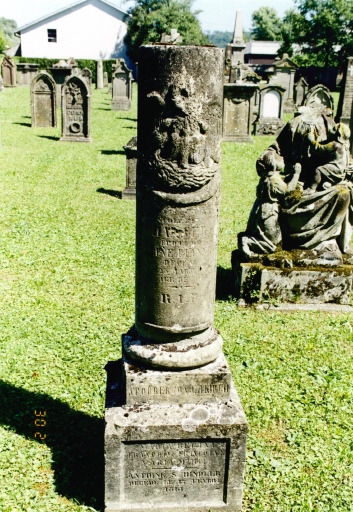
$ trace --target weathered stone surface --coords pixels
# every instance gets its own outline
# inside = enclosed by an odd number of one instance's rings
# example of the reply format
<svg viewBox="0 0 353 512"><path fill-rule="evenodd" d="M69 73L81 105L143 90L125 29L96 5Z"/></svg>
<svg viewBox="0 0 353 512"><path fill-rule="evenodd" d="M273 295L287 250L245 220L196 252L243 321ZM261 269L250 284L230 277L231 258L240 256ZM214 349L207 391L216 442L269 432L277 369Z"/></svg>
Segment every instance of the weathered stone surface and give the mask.
<svg viewBox="0 0 353 512"><path fill-rule="evenodd" d="M350 127L351 133L353 133L353 120L352 116L353 102L353 57L348 57L346 67L343 79L341 84L341 88L338 106L337 110L336 121L341 122L345 124ZM351 155L353 151L353 138L351 134L350 148Z"/></svg>
<svg viewBox="0 0 353 512"><path fill-rule="evenodd" d="M325 267L319 267L308 269L297 267L279 269L256 263L238 263L233 260L236 295L247 303L261 302L272 300L281 303L300 303L317 304L332 303L349 305L351 300L353 275L353 266L329 268Z"/></svg>
<svg viewBox="0 0 353 512"><path fill-rule="evenodd" d="M306 94L303 103L305 106L309 106L312 104L321 104L332 112L334 111L334 102L333 97L329 89L325 86L321 84L317 84L317 85L311 88Z"/></svg>
<svg viewBox="0 0 353 512"><path fill-rule="evenodd" d="M259 116L255 124L255 135L263 135L276 134L284 126L283 117L283 96L285 89L279 86L267 85L260 88L260 95Z"/></svg>
<svg viewBox="0 0 353 512"><path fill-rule="evenodd" d="M62 89L62 134L61 141L86 142L91 142L90 133L91 124L90 115L90 100L89 87L86 80L76 75L71 75L65 79Z"/></svg>
<svg viewBox="0 0 353 512"><path fill-rule="evenodd" d="M43 71L37 74L32 81L31 86L31 99L32 121L32 127L57 127L56 92L56 84L52 77L48 73Z"/></svg>
<svg viewBox="0 0 353 512"><path fill-rule="evenodd" d="M198 512L219 511L240 512L241 508L247 426L245 415L233 384L232 383L228 400L189 404L152 403L121 405L122 398L119 394L119 383L114 375L110 381L108 369L108 395L110 399L106 411L105 451L106 455L106 512L125 512L153 510L157 512L171 511L180 512L191 510Z"/></svg>
<svg viewBox="0 0 353 512"><path fill-rule="evenodd" d="M88 68L83 68L81 71L81 75L87 82L90 88L91 88L92 84L92 73L90 69Z"/></svg>
<svg viewBox="0 0 353 512"><path fill-rule="evenodd" d="M127 66L124 59L118 59L112 75L112 99L111 106L112 110L118 110L127 111L131 109L132 87L132 72Z"/></svg>
<svg viewBox="0 0 353 512"><path fill-rule="evenodd" d="M3 83L4 88L5 87L16 87L16 65L14 61L9 57L5 56L2 62L1 67Z"/></svg>
<svg viewBox="0 0 353 512"><path fill-rule="evenodd" d="M231 374L223 354L221 354L215 361L200 368L175 372L171 371L156 372L147 368L137 367L130 363L124 361L124 371L126 382L126 405L148 403L166 403L175 404L212 402L229 399L230 395L231 381Z"/></svg>
<svg viewBox="0 0 353 512"><path fill-rule="evenodd" d="M102 60L98 60L96 63L96 88L99 89L103 89L104 85L103 76L103 62Z"/></svg>
<svg viewBox="0 0 353 512"><path fill-rule="evenodd" d="M132 137L126 146L123 146L126 154L126 188L122 192L122 198L136 200L136 172L138 151L137 150L137 137Z"/></svg>
<svg viewBox="0 0 353 512"><path fill-rule="evenodd" d="M298 81L294 84L294 102L297 107L302 105L306 94L308 92L309 86L305 79L301 76Z"/></svg>
<svg viewBox="0 0 353 512"><path fill-rule="evenodd" d="M219 171L222 85L222 52L215 48L159 46L145 46L141 50L139 87L137 192L136 281L136 327L141 336L141 344L132 344L129 350L141 352L141 346L144 350L144 363L149 358L155 366L158 357L152 355L159 351L163 362L166 354L159 343L174 343L175 347L167 356L171 364L192 367L194 354L196 367L203 365L219 357L220 344L212 326L215 294L217 235L220 175ZM158 342L153 350L149 339Z"/></svg>
<svg viewBox="0 0 353 512"><path fill-rule="evenodd" d="M274 73L270 79L270 84L279 85L285 89L284 98L284 112L292 113L294 109L294 82L295 72L297 68L296 64L288 58L288 54L284 54L282 58L274 64Z"/></svg>
<svg viewBox="0 0 353 512"><path fill-rule="evenodd" d="M234 83L224 84L223 124L223 139L227 141L242 142L254 142L251 136L252 128L256 115L255 100L255 96L260 86L250 83L244 83L236 84Z"/></svg>
<svg viewBox="0 0 353 512"><path fill-rule="evenodd" d="M19 63L15 66L17 66L17 85L21 86L24 85L31 85L32 80L33 80L37 73L39 68L39 64L29 63Z"/></svg>
<svg viewBox="0 0 353 512"><path fill-rule="evenodd" d="M61 105L61 93L63 84L65 80L71 73L72 69L72 65L66 61L62 59L55 64L53 66L50 70L56 84L57 100L57 105Z"/></svg>

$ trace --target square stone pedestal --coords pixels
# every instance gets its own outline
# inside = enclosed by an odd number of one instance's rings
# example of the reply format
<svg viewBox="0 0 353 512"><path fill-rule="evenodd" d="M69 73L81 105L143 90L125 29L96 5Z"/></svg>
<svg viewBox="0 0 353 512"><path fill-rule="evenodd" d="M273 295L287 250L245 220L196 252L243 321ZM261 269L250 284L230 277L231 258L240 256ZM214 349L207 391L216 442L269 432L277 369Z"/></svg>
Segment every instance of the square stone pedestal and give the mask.
<svg viewBox="0 0 353 512"><path fill-rule="evenodd" d="M175 372L150 370L138 368L123 360L108 364L105 442L105 498L106 512L152 511L157 512L211 512L222 511L237 512L241 510L247 427L246 419L223 354L216 361L202 368Z"/></svg>
<svg viewBox="0 0 353 512"><path fill-rule="evenodd" d="M351 303L353 275L353 265L346 265L334 267L317 267L303 268L299 267L285 268L277 268L258 263L250 262L246 263L237 261L233 254L232 264L235 284L235 295L247 303L259 303L273 300L281 303L314 304L334 304L347 305Z"/></svg>

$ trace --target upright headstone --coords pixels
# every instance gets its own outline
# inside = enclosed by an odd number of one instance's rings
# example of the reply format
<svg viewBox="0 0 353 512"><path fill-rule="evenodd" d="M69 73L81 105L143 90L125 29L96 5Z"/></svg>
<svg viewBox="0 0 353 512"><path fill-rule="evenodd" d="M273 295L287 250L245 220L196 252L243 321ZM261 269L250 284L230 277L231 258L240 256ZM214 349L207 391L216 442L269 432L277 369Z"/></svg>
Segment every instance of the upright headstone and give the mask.
<svg viewBox="0 0 353 512"><path fill-rule="evenodd" d="M3 84L3 80L1 76L0 77L0 92L3 91L4 87Z"/></svg>
<svg viewBox="0 0 353 512"><path fill-rule="evenodd" d="M108 364L105 446L105 496L106 512L146 511L163 512L167 510L205 512L213 511L239 512L241 507L247 423L222 351L222 339L213 326L217 255L217 229L219 208L223 63L222 50L212 47L150 45L140 47L138 134L136 257L136 300L135 325L123 338L123 361Z"/></svg>
<svg viewBox="0 0 353 512"><path fill-rule="evenodd" d="M331 110L331 116L334 111L334 100L332 95L330 91L327 87L322 84L318 84L307 91L302 105L309 106L312 104L317 105L322 105L327 108Z"/></svg>
<svg viewBox="0 0 353 512"><path fill-rule="evenodd" d="M54 79L46 71L42 71L36 75L32 81L31 86L31 100L32 122L32 127L57 127L56 86Z"/></svg>
<svg viewBox="0 0 353 512"><path fill-rule="evenodd" d="M337 122L341 122L345 124L350 127L351 133L353 133L353 57L348 57L345 71L341 86L341 88L338 105L336 119ZM350 148L351 156L353 153L353 136L351 134Z"/></svg>
<svg viewBox="0 0 353 512"><path fill-rule="evenodd" d="M49 69L52 75L56 84L57 101L57 105L61 105L61 94L62 86L66 78L70 75L72 70L72 66L68 64L65 60L61 59Z"/></svg>
<svg viewBox="0 0 353 512"><path fill-rule="evenodd" d="M255 124L255 135L263 135L276 134L284 126L283 117L283 97L285 89L279 86L266 85L260 89L259 117Z"/></svg>
<svg viewBox="0 0 353 512"><path fill-rule="evenodd" d="M92 82L92 73L90 69L86 67L81 70L81 75L87 82L90 88L91 88Z"/></svg>
<svg viewBox="0 0 353 512"><path fill-rule="evenodd" d="M91 126L90 97L90 89L85 79L75 75L71 75L65 79L62 89L62 134L61 141L87 142L91 142L90 133Z"/></svg>
<svg viewBox="0 0 353 512"><path fill-rule="evenodd" d="M108 76L108 72L105 71L103 74L103 87L106 88L108 87L109 83Z"/></svg>
<svg viewBox="0 0 353 512"><path fill-rule="evenodd" d="M227 141L242 142L253 142L251 135L258 111L258 107L256 101L259 86L253 83L244 82L240 83L230 83L224 84L223 129L223 139Z"/></svg>
<svg viewBox="0 0 353 512"><path fill-rule="evenodd" d="M126 188L122 192L122 198L129 199L136 199L136 178L137 156L138 153L137 148L137 137L132 137L129 141L127 145L123 146L125 151L126 157Z"/></svg>
<svg viewBox="0 0 353 512"><path fill-rule="evenodd" d="M17 66L17 85L31 85L31 83L33 79L37 73L39 68L39 64L25 63L18 63Z"/></svg>
<svg viewBox="0 0 353 512"><path fill-rule="evenodd" d="M96 89L103 89L104 85L103 84L103 62L102 60L98 60L96 63Z"/></svg>
<svg viewBox="0 0 353 512"><path fill-rule="evenodd" d="M298 81L294 84L294 102L296 107L298 107L302 105L306 94L308 92L309 86L307 82L304 77L300 77Z"/></svg>
<svg viewBox="0 0 353 512"><path fill-rule="evenodd" d="M118 59L116 66L113 72L112 79L112 99L111 106L112 110L121 110L125 111L130 110L131 106L132 88L132 72L127 66L124 59Z"/></svg>
<svg viewBox="0 0 353 512"><path fill-rule="evenodd" d="M277 61L274 65L274 72L270 79L270 84L274 85L278 85L282 87L286 90L284 94L284 112L292 113L294 109L294 79L297 66L291 59L290 61L288 54L284 53L282 59Z"/></svg>
<svg viewBox="0 0 353 512"><path fill-rule="evenodd" d="M1 69L2 67L2 73L3 83L4 87L16 87L16 65L13 60L9 57L5 56L2 62Z"/></svg>

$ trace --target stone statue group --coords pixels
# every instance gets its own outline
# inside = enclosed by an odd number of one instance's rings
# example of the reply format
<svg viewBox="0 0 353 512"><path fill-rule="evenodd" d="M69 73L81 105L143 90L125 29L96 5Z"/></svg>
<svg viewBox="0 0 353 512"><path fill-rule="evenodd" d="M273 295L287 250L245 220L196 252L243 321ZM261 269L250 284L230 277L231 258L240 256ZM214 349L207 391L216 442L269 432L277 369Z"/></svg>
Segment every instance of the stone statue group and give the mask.
<svg viewBox="0 0 353 512"><path fill-rule="evenodd" d="M350 128L344 124L334 122L331 112L321 104L307 107L300 107L298 113L282 130L274 143L257 160L256 169L260 178L257 188L256 199L251 211L246 231L238 235L238 247L246 260L250 260L281 251L291 251L301 265L323 265L330 266L353 263L353 253L351 244L353 217L353 166L350 162Z"/></svg>

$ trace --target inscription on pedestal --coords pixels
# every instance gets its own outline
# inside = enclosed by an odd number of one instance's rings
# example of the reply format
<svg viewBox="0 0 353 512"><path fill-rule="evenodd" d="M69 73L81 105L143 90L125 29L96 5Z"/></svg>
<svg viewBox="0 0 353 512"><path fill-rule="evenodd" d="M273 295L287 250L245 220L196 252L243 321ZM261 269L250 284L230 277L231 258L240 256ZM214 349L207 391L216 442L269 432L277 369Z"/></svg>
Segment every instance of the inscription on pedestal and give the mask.
<svg viewBox="0 0 353 512"><path fill-rule="evenodd" d="M125 471L124 488L124 500L126 504L135 503L137 498L140 502L151 503L165 503L179 505L184 502L189 504L196 503L205 503L219 505L226 503L226 489L228 469L229 441L225 440L194 440L179 442L164 441L144 442L123 442L123 454Z"/></svg>

